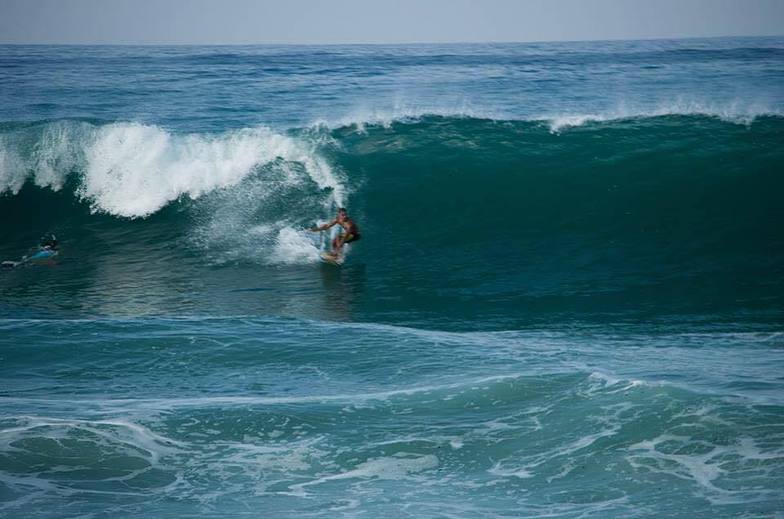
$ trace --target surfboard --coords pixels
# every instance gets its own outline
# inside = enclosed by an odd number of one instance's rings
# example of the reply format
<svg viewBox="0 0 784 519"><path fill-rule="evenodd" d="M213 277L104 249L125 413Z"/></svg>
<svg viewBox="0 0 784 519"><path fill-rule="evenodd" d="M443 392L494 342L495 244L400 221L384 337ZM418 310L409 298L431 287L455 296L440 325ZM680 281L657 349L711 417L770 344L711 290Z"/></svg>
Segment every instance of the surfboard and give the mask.
<svg viewBox="0 0 784 519"><path fill-rule="evenodd" d="M12 269L24 264L33 263L44 263L45 261L55 257L58 255L58 251L49 249L41 249L36 252L28 256L24 256L20 261L7 260L0 263L0 268L7 269Z"/></svg>
<svg viewBox="0 0 784 519"><path fill-rule="evenodd" d="M27 258L28 261L48 259L57 255L57 251L48 249L42 249Z"/></svg>
<svg viewBox="0 0 784 519"><path fill-rule="evenodd" d="M321 252L320 255L322 262L337 266L341 266L343 263L343 257L335 257L333 254L325 252Z"/></svg>

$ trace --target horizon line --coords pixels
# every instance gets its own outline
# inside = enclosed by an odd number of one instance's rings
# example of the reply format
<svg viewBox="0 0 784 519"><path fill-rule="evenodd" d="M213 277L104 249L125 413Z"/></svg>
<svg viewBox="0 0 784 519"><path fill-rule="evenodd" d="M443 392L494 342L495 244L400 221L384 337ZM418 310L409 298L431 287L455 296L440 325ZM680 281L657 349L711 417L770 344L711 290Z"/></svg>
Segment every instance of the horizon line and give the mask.
<svg viewBox="0 0 784 519"><path fill-rule="evenodd" d="M214 43L176 42L121 42L115 43L81 42L77 43L53 42L0 42L1 46L125 46L129 47L156 46L238 46L379 46L412 45L458 45L481 44L529 44L552 43L589 43L612 42L694 40L704 40L738 38L784 38L784 33L779 34L747 35L684 36L659 37L639 38L612 38L563 40L491 40L435 41L387 42L275 42Z"/></svg>

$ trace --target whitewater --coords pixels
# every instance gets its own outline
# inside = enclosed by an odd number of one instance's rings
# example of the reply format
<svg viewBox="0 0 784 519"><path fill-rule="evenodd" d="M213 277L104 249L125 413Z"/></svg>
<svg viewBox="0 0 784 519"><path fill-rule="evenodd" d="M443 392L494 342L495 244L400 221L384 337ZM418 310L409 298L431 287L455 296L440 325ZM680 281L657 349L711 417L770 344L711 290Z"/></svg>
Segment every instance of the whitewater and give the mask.
<svg viewBox="0 0 784 519"><path fill-rule="evenodd" d="M0 270L0 517L653 517L776 517L784 511L784 210L784 38L721 38L713 39L511 44L290 46L0 46L0 260L16 261L35 252L41 235L55 233L61 245L56 257ZM330 221L338 207L346 207L363 232L341 268L318 261L328 238L306 229Z"/></svg>

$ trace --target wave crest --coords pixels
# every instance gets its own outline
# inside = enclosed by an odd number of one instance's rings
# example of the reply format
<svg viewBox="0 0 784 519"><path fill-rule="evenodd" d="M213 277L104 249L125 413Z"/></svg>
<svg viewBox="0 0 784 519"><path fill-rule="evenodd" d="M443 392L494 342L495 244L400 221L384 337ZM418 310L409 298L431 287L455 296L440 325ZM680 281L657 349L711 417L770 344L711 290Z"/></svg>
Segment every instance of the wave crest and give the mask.
<svg viewBox="0 0 784 519"><path fill-rule="evenodd" d="M214 190L235 186L258 169L279 161L300 164L309 178L321 189L330 190L333 203L343 203L344 189L335 172L309 142L262 127L241 129L220 134L173 134L157 126L134 123L119 123L97 126L86 123L58 122L11 132L0 135L0 192L17 193L28 180L38 186L60 190L70 174L78 174L77 194L90 203L92 211L133 218L149 216L171 202L185 196L195 199Z"/></svg>
<svg viewBox="0 0 784 519"><path fill-rule="evenodd" d="M671 116L701 116L715 118L731 123L745 125L752 124L758 117L784 117L784 112L770 107L763 103L738 100L722 102L706 102L693 99L677 98L667 103L645 106L621 102L612 107L590 112L565 110L556 112L530 113L526 115L517 114L510 111L479 109L466 103L449 106L416 106L401 104L388 109L357 109L347 115L328 120L320 119L311 123L311 127L332 129L353 128L363 133L370 127L379 127L388 128L397 123L416 123L431 117L441 118L487 120L501 122L536 122L546 124L553 133L590 123L610 122L631 119L641 119Z"/></svg>

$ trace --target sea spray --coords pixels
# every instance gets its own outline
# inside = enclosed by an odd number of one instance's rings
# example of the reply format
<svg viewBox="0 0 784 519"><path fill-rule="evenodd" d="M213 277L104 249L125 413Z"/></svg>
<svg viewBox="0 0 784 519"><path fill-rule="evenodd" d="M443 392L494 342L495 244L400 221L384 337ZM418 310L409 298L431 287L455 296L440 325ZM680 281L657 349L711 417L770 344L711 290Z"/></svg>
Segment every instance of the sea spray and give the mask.
<svg viewBox="0 0 784 519"><path fill-rule="evenodd" d="M78 178L77 195L90 202L93 211L131 218L146 217L181 197L198 198L206 193L236 185L255 171L277 161L283 169L287 163L301 164L306 175L321 189L330 190L335 204L342 202L344 188L328 164L317 155L313 145L265 128L250 128L219 134L175 134L156 126L133 123L118 123L96 126L83 123L63 121L4 133L1 140L3 190L16 193L28 179L38 186L60 190L72 174Z"/></svg>

